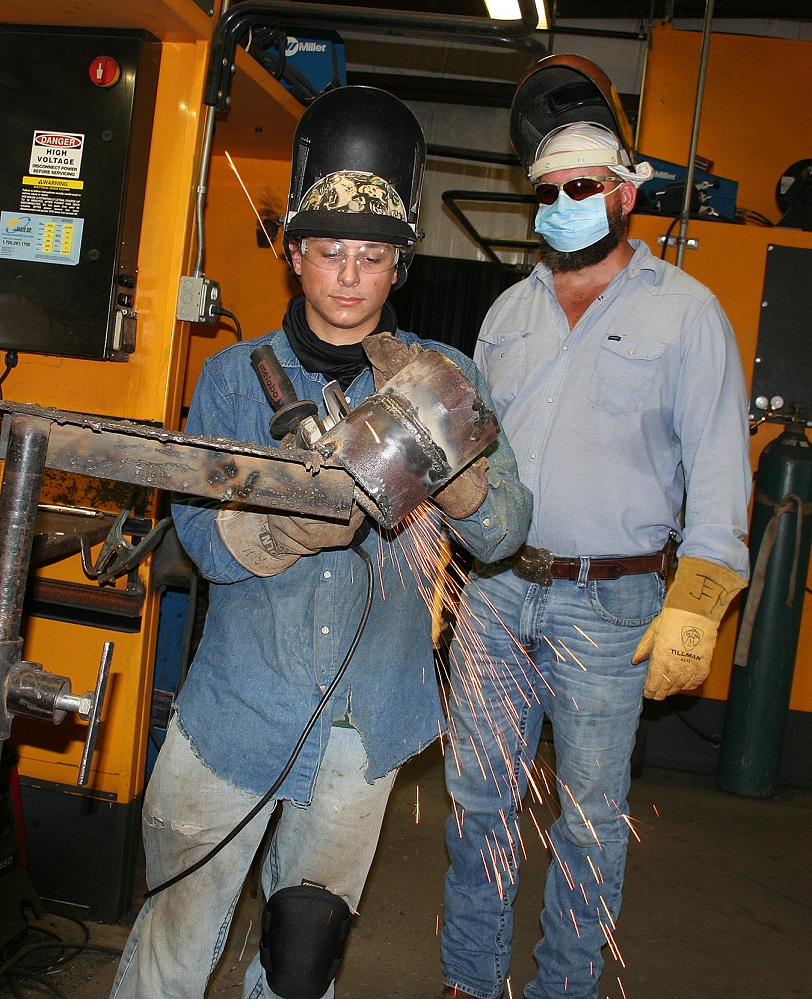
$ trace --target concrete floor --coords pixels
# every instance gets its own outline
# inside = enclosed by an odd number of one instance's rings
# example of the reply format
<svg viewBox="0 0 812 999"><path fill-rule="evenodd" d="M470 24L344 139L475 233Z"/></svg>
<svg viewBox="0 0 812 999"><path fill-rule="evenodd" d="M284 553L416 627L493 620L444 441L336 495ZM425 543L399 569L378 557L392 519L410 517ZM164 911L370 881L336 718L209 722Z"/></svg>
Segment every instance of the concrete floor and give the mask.
<svg viewBox="0 0 812 999"><path fill-rule="evenodd" d="M812 996L809 967L812 876L808 845L812 842L812 792L786 789L773 799L757 800L725 795L709 777L646 768L632 785L629 808L641 841L631 840L623 908L616 935L623 964L608 955L600 999L786 999ZM442 829L448 812L439 747L435 746L405 766L395 786L380 845L337 983L337 999L434 999L441 984L438 927L442 920L442 884L446 863ZM528 835L525 827L527 853L517 905L513 963L507 996L518 999L535 970L531 950L537 938L539 904L548 857L538 837ZM228 947L206 996L240 998L240 984L257 939L257 902L246 892L236 915ZM88 951L50 978L68 999L106 999L115 972L116 958ZM127 937L128 925L89 924L91 943L120 948ZM66 938L78 939L78 932L56 917L50 917L55 930ZM44 996L52 993L21 990L16 996Z"/></svg>

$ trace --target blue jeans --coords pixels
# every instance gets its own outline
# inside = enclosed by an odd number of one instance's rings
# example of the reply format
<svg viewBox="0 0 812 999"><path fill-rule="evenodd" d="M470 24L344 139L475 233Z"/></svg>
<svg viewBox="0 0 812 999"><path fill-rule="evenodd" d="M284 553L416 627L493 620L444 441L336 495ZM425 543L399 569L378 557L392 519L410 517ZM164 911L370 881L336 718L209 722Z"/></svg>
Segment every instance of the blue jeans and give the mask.
<svg viewBox="0 0 812 999"><path fill-rule="evenodd" d="M202 999L209 978L222 953L242 886L277 801L271 801L223 850L197 872L148 900L140 911L127 942L111 992L111 999ZM365 780L366 754L356 729L333 727L318 775L311 804L304 808L285 801L261 877L266 896L279 889L300 884L304 878L326 886L356 910L375 851L385 808L397 771L393 771L371 784ZM194 863L220 841L260 798L222 780L202 763L173 718L159 756L145 798L142 821L149 887L156 886ZM243 999L275 999L256 954L245 976ZM332 984L324 999L334 996Z"/></svg>
<svg viewBox="0 0 812 999"><path fill-rule="evenodd" d="M543 937L533 952L540 970L523 992L528 999L597 999L602 962L601 952L619 911L629 828L625 820L631 758L640 711L647 663L631 666L631 656L647 625L660 610L666 588L659 574L628 576L609 581L575 581L554 580L549 588L518 579L503 563L471 578L465 587L452 650L450 705L452 747L445 752L446 782L454 807L445 832L451 863L445 882L445 926L441 937L445 982L481 999L495 999L504 989L511 957L512 903L517 891L519 859L518 818L530 780L532 797L550 797L534 761L545 715L552 721L557 777L548 779L551 790L557 788L562 812L548 833L551 855L541 919ZM530 820L524 822L524 836L536 834Z"/></svg>

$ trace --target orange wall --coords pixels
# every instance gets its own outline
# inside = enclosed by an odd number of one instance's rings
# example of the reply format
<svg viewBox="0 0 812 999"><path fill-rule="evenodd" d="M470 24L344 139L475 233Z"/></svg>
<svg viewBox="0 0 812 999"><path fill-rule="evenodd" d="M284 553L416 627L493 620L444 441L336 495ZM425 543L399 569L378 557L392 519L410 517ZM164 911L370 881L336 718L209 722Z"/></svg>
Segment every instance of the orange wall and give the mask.
<svg viewBox="0 0 812 999"><path fill-rule="evenodd" d="M796 161L811 156L809 124L812 120L812 42L795 42L759 37L714 34L711 40L697 153L715 161L714 173L739 182L738 204L776 221L781 217L774 196L780 173ZM685 250L683 268L716 293L735 330L748 383L752 378L760 318L766 257L770 244L812 249L812 231L691 220L687 235L700 241L697 249ZM646 154L685 165L688 159L702 35L661 25L652 34L641 107L638 146ZM801 629L791 704L793 710L812 711L812 604L808 598ZM722 627L713 670L700 692L711 698L727 698L737 616L730 615ZM656 254L662 252L656 241L672 220L640 215L633 218L631 235L645 240ZM780 427L768 426L752 437L751 454L754 470L763 447L778 435ZM666 258L674 262L676 250L669 250Z"/></svg>
<svg viewBox="0 0 812 999"><path fill-rule="evenodd" d="M812 41L794 41L762 37L713 33L710 43L697 152L714 163L713 174L738 181L738 204L776 221L781 217L774 195L782 172L797 161L812 156L810 125L812 121ZM638 148L647 155L686 165L689 153L701 47L701 34L659 25L652 33L642 96Z"/></svg>

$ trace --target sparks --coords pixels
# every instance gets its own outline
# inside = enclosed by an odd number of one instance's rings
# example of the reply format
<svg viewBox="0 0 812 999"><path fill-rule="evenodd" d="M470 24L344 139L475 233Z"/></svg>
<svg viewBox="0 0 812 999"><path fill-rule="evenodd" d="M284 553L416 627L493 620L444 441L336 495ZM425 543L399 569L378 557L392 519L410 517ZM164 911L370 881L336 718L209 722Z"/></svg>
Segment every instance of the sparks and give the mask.
<svg viewBox="0 0 812 999"><path fill-rule="evenodd" d="M572 658L583 671L588 672L587 668L578 658L566 644L561 640L559 640L559 643Z"/></svg>
<svg viewBox="0 0 812 999"><path fill-rule="evenodd" d="M380 444L381 440L374 428L368 420L364 420L365 424L375 439L376 443Z"/></svg>
<svg viewBox="0 0 812 999"><path fill-rule="evenodd" d="M599 648L599 645L585 632L577 625L573 625L574 629L580 633L586 640L596 648Z"/></svg>
<svg viewBox="0 0 812 999"><path fill-rule="evenodd" d="M228 151L224 151L227 160L250 204L276 258L278 259L278 255L273 244L273 240L266 228L264 222L256 208L252 199Z"/></svg>
<svg viewBox="0 0 812 999"><path fill-rule="evenodd" d="M420 808L419 789L419 785L416 785L416 792L415 815L415 820L416 824L419 824L420 818Z"/></svg>

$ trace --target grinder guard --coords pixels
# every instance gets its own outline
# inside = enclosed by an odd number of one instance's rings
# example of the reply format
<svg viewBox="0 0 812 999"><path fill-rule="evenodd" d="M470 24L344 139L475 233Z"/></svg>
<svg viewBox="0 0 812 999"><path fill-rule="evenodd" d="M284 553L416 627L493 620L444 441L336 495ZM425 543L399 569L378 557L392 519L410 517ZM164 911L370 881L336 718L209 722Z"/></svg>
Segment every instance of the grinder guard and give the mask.
<svg viewBox="0 0 812 999"><path fill-rule="evenodd" d="M381 525L390 529L476 458L498 437L499 429L495 414L485 405L476 388L450 359L433 350L423 351L314 444L315 451L342 464L364 492L356 491L356 501Z"/></svg>

